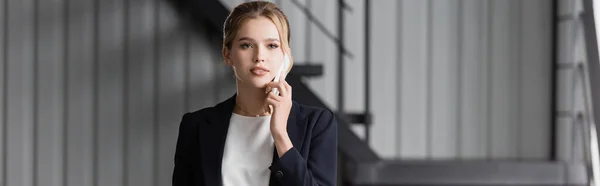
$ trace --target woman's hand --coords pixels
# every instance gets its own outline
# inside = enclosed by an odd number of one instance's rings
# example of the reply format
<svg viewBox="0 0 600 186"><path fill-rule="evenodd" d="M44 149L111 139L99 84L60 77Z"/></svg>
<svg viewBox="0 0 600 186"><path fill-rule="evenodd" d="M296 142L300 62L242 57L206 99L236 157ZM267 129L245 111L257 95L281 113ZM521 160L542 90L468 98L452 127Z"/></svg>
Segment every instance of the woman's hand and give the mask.
<svg viewBox="0 0 600 186"><path fill-rule="evenodd" d="M271 108L271 120L270 127L272 133L287 133L287 123L288 117L290 113L292 104L291 93L291 87L282 77L282 81L278 82L270 82L267 86L268 96L267 94L266 102ZM275 94L271 90L276 87L280 93L280 95Z"/></svg>
<svg viewBox="0 0 600 186"><path fill-rule="evenodd" d="M268 95L266 99L266 103L270 106L272 113L271 112L270 130L275 142L279 157L280 157L286 152L293 147L293 146L287 132L287 121L291 110L292 104L292 94L291 96L292 89L290 85L285 81L285 77L281 76L281 81L277 82L272 82L268 84L266 89ZM275 88L279 89L280 95L277 95L271 91L274 87Z"/></svg>

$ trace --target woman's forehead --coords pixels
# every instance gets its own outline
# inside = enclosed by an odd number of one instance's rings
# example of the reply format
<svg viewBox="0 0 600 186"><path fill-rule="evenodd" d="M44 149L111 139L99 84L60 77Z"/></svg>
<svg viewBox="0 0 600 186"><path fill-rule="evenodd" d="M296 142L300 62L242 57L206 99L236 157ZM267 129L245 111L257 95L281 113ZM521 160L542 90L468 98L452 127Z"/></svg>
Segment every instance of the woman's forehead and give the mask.
<svg viewBox="0 0 600 186"><path fill-rule="evenodd" d="M246 20L242 24L236 35L236 40L246 39L253 41L270 41L275 40L279 41L279 32L275 24L269 19L260 15L259 17Z"/></svg>

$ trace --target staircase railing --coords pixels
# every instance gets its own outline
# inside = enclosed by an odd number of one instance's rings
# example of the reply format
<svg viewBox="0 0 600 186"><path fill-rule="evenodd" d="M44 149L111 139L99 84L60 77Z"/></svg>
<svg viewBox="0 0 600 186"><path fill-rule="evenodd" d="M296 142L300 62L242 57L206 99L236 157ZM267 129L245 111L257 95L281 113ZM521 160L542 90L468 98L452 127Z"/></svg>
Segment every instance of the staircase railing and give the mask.
<svg viewBox="0 0 600 186"><path fill-rule="evenodd" d="M593 0L583 0L583 5L584 9L579 18L573 20L582 20L584 31L587 58L586 62L579 62L576 66L575 74L580 82L583 90L583 98L584 110L577 113L574 119L581 124L583 142L584 148L584 160L586 164L587 172L590 185L600 185L600 156L598 143L597 130L599 123L595 123L600 120L600 62L598 52L598 41L596 29L596 21L594 18L594 4ZM576 29L578 24L574 24ZM577 47L573 47L575 51Z"/></svg>

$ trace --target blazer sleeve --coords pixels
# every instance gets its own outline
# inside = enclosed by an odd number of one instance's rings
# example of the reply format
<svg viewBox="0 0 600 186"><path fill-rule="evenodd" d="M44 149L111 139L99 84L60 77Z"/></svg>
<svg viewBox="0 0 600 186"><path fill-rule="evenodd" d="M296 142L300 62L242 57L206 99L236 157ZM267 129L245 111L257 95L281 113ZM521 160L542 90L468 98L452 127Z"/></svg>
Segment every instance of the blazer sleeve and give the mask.
<svg viewBox="0 0 600 186"><path fill-rule="evenodd" d="M196 151L197 147L197 131L198 133L197 126L194 122L191 121L191 114L186 112L183 116L180 124L175 153L174 158L174 169L172 179L172 186L185 186L194 185L198 181L194 174L194 166L196 165L195 158Z"/></svg>
<svg viewBox="0 0 600 186"><path fill-rule="evenodd" d="M278 166L282 171L282 180L285 185L312 186L332 186L336 185L337 153L337 121L331 111L325 109L317 120L314 128L310 146L308 160L304 159L295 147L286 152L279 160Z"/></svg>

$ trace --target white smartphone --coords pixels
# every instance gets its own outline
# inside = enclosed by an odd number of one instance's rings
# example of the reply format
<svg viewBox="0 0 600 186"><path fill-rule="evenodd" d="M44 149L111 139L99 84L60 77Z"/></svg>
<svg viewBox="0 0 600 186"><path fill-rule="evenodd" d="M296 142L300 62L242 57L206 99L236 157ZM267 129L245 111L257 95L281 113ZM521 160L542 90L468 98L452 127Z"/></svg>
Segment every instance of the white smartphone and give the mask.
<svg viewBox="0 0 600 186"><path fill-rule="evenodd" d="M286 54L284 54L283 62L282 63L273 81L274 82L279 82L281 77L284 72L285 74L288 68L289 68L290 60L288 55ZM277 88L274 88L270 91L272 92L278 95L279 95L279 92Z"/></svg>

